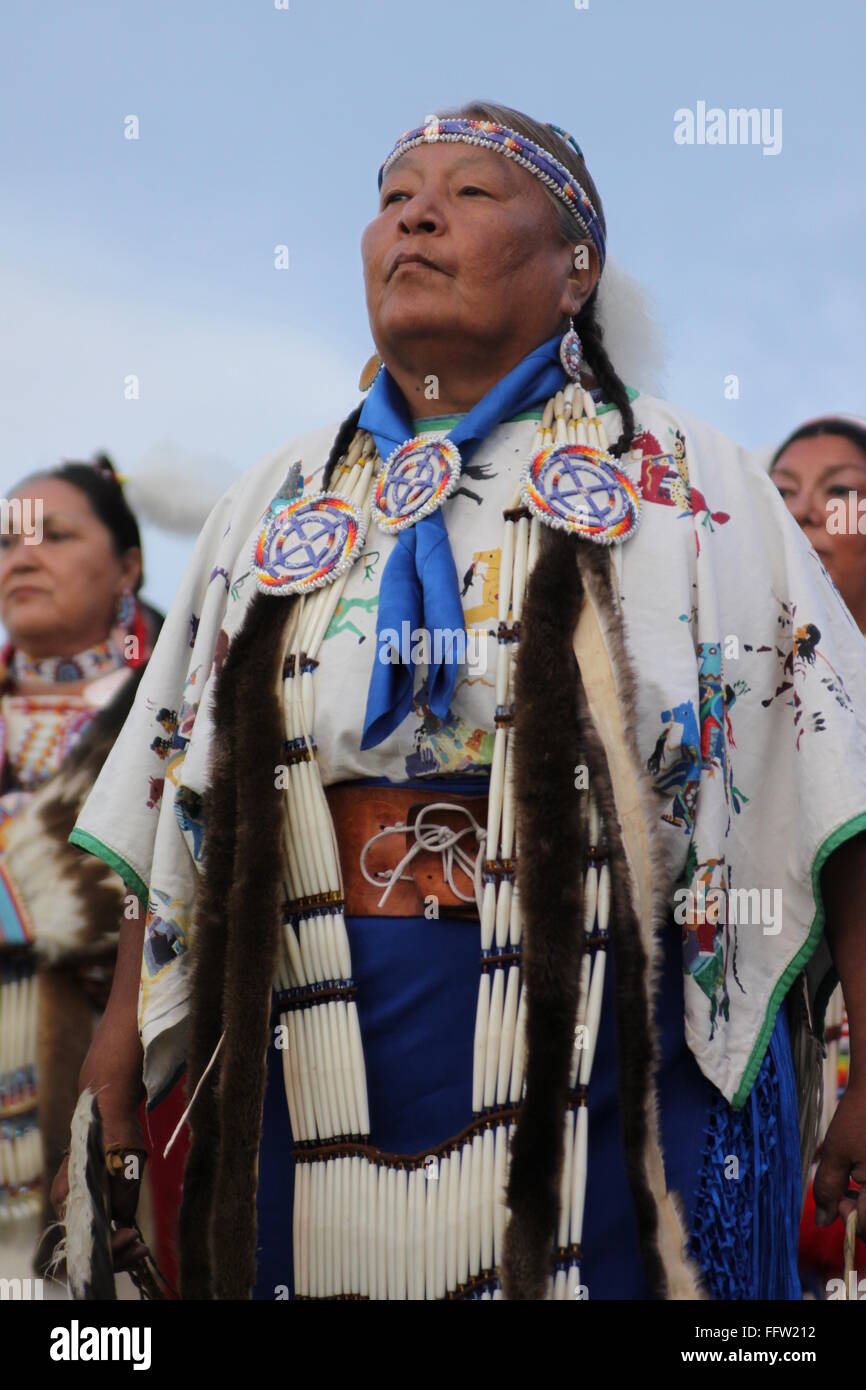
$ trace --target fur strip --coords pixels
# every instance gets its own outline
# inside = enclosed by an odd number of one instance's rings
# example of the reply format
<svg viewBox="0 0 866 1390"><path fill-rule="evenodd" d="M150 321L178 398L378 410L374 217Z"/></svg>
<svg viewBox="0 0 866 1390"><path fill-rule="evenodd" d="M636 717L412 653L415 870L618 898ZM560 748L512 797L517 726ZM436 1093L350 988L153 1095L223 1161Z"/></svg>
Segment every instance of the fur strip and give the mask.
<svg viewBox="0 0 866 1390"><path fill-rule="evenodd" d="M67 843L85 801L130 711L144 667L129 676L114 699L97 714L58 772L36 792L7 826L3 869L13 883L24 910L39 963L54 966L110 958L115 951L123 907L124 886L119 876L99 859Z"/></svg>
<svg viewBox="0 0 866 1390"><path fill-rule="evenodd" d="M518 845L517 883L524 922L523 975L527 996L527 1048L526 1093L513 1141L508 1193L511 1216L502 1253L502 1282L507 1298L540 1299L547 1297L563 1157L563 1121L574 1041L583 932L583 894L580 876L575 869L583 843L586 798L576 792L574 767L583 760L575 699L576 665L570 638L582 600L582 584L574 560L573 542L559 533L545 531L528 589L515 668L514 771Z"/></svg>
<svg viewBox="0 0 866 1390"><path fill-rule="evenodd" d="M280 905L277 866L282 845L282 807L273 769L282 761L284 734L280 699L282 638L295 601L256 594L217 679L214 700L215 735L211 782L205 809L204 877L197 907L188 1085L190 1095L204 1072L223 1031L226 1037L219 1059L204 1083L190 1117L192 1140L186 1167L179 1229L182 1298L248 1298L255 1278L257 1160L264 1100L271 986L276 962Z"/></svg>
<svg viewBox="0 0 866 1390"><path fill-rule="evenodd" d="M71 1125L69 1167L69 1190L65 1213L65 1240L57 1252L60 1259L65 1255L72 1298L78 1300L110 1300L116 1298L111 1249L107 1179L101 1118L96 1097L89 1088L85 1088L76 1106Z"/></svg>
<svg viewBox="0 0 866 1390"><path fill-rule="evenodd" d="M621 1105L626 1161L638 1222L645 1266L657 1296L675 1299L703 1298L699 1273L685 1252L687 1232L678 1195L666 1190L655 1079L657 1060L653 1014L658 991L659 958L658 937L669 925L669 891L658 834L650 780L640 760L629 712L635 709L636 689L610 579L609 556L580 545L577 556L588 603L592 604L616 682L618 719L589 722L608 739L606 748L598 734L603 795L599 802L607 829L611 861L626 865L625 875L612 875L612 922L615 956L615 986ZM645 845L626 852L623 830L627 820L616 802L609 767L626 768L617 788L621 804L636 795ZM644 854L648 860L648 874L636 861Z"/></svg>

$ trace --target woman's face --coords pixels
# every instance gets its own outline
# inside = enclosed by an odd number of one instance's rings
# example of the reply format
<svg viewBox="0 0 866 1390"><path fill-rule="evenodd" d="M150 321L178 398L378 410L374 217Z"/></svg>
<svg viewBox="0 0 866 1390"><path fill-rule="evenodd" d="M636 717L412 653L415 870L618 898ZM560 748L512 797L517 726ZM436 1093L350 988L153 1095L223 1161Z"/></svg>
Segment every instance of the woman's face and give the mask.
<svg viewBox="0 0 866 1390"><path fill-rule="evenodd" d="M862 627L866 626L866 534L861 534L856 524L858 500L864 498L862 529L866 532L866 455L851 441L841 436L823 435L795 441L780 456L771 474L790 511L817 551L849 608ZM844 502L843 529L834 521L828 530L828 519L840 510L838 500ZM853 510L849 505L849 495L856 494ZM853 513L855 524L853 528L849 525L849 512ZM828 508L828 502L836 502L837 506Z"/></svg>
<svg viewBox="0 0 866 1390"><path fill-rule="evenodd" d="M21 535L0 536L0 616L12 643L30 657L73 655L106 639L114 625L117 602L124 590L136 587L142 559L137 549L128 551L122 558L116 554L111 534L93 512L85 495L76 487L59 479L45 478L26 484L13 495L23 500L29 498L42 507L42 541L38 544L27 544Z"/></svg>
<svg viewBox="0 0 866 1390"><path fill-rule="evenodd" d="M589 267L574 269L574 249L558 233L554 209L538 180L501 154L460 143L432 144L411 149L393 163L382 184L379 213L362 234L362 249L368 310L373 338L382 358L398 360L416 344L440 342L464 353L471 344L481 351L508 346L521 356L558 331L563 318L587 298L598 277L598 259L593 247L589 253Z"/></svg>

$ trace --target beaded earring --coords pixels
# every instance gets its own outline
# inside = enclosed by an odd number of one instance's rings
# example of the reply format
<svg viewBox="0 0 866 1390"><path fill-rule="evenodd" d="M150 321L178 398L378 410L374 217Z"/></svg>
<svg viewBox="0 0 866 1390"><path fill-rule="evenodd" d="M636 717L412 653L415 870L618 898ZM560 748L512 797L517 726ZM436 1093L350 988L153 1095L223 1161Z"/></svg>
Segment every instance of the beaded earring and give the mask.
<svg viewBox="0 0 866 1390"><path fill-rule="evenodd" d="M132 590L125 589L118 600L116 612L116 619L117 625L125 629L130 628L135 612L135 599Z"/></svg>
<svg viewBox="0 0 866 1390"><path fill-rule="evenodd" d="M572 317L570 329L563 336L560 346L560 357L563 367L570 378L575 381L579 380L579 375L582 358L582 345L581 340L574 326L574 321Z"/></svg>
<svg viewBox="0 0 866 1390"><path fill-rule="evenodd" d="M382 362L378 353L374 353L368 360L362 369L359 380L359 389L364 392L368 391L372 385L382 367Z"/></svg>

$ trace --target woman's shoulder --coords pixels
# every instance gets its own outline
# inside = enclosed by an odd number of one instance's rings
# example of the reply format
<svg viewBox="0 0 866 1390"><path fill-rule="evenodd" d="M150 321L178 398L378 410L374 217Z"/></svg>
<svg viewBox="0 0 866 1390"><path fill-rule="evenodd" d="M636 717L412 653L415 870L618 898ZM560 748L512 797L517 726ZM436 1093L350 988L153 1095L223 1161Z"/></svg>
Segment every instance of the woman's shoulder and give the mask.
<svg viewBox="0 0 866 1390"><path fill-rule="evenodd" d="M670 455L677 461L685 454L687 460L706 474L740 469L751 475L767 476L762 453L747 448L721 429L669 400L640 392L632 402L636 425L636 435L633 448L644 457Z"/></svg>
<svg viewBox="0 0 866 1390"><path fill-rule="evenodd" d="M233 486L236 500L248 501L253 508L259 503L259 514L266 508L291 469L298 465L305 490L315 490L342 422L336 420L292 437L288 442L269 452L239 478Z"/></svg>

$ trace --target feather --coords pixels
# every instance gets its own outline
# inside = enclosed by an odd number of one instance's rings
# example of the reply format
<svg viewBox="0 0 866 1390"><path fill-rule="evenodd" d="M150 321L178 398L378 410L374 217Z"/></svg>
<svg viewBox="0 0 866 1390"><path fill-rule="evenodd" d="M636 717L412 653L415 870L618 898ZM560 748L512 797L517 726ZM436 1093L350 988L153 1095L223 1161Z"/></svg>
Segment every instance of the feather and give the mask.
<svg viewBox="0 0 866 1390"><path fill-rule="evenodd" d="M140 460L136 470L125 476L124 491L129 504L139 517L164 530L184 534L197 534L215 505L237 476L237 471L224 461L190 452L166 440L154 447Z"/></svg>
<svg viewBox="0 0 866 1390"><path fill-rule="evenodd" d="M668 353L664 334L656 318L652 299L648 292L612 258L608 256L598 290L598 316L603 332L605 348L621 379L644 392L658 396L664 395L664 377Z"/></svg>
<svg viewBox="0 0 866 1390"><path fill-rule="evenodd" d="M65 1214L65 1238L57 1253L66 1259L70 1292L74 1300L112 1300L116 1298L113 1269L108 1193L108 1177L104 1154L102 1124L96 1097L87 1087L80 1096L72 1118L69 1161L69 1191Z"/></svg>

